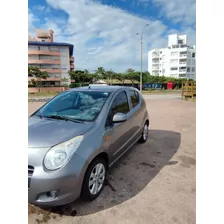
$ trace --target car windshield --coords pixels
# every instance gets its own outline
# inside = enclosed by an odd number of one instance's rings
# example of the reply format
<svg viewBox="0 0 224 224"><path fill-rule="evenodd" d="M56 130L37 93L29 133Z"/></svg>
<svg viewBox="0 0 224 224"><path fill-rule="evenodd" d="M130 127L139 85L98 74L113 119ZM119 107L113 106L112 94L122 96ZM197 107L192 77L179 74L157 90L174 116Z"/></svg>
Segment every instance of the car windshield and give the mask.
<svg viewBox="0 0 224 224"><path fill-rule="evenodd" d="M94 121L98 116L103 106L110 94L109 92L93 91L67 91L69 92L64 92L55 97L54 99L49 102L34 114L32 116L46 117L56 119L63 119L72 121Z"/></svg>

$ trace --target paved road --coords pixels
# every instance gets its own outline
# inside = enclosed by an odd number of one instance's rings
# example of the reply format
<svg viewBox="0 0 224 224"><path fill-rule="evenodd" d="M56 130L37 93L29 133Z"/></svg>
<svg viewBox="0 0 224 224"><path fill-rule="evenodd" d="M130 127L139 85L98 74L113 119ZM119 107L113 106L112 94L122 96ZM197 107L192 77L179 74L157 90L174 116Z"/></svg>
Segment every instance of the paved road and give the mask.
<svg viewBox="0 0 224 224"><path fill-rule="evenodd" d="M181 99L181 95L179 94L145 94L143 95L146 100L149 99Z"/></svg>

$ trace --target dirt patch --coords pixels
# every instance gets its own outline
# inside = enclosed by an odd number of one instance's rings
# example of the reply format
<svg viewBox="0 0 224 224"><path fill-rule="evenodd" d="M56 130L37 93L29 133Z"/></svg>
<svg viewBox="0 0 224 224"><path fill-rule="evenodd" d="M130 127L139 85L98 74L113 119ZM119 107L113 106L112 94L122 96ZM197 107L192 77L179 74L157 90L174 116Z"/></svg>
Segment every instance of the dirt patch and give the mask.
<svg viewBox="0 0 224 224"><path fill-rule="evenodd" d="M192 158L193 157L183 156L178 156L178 157L181 161L180 165L184 167L190 168L189 167L197 165L196 164L196 159Z"/></svg>

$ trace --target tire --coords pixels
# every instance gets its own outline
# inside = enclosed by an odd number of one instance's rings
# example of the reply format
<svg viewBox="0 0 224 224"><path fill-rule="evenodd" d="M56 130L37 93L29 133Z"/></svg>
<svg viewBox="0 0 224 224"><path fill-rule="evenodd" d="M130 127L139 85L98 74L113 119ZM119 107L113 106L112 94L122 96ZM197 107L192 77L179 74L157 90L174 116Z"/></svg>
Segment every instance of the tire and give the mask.
<svg viewBox="0 0 224 224"><path fill-rule="evenodd" d="M89 166L86 172L83 183L82 189L81 198L86 201L92 201L96 199L99 196L103 189L106 177L107 171L107 164L106 160L102 157L96 157ZM100 170L100 171L97 175L97 168L101 169ZM99 178L102 176L103 176L103 178ZM92 185L89 184L93 183Z"/></svg>
<svg viewBox="0 0 224 224"><path fill-rule="evenodd" d="M149 126L147 122L145 122L142 132L141 139L140 137L139 142L143 144L144 143L147 141L148 137L148 126Z"/></svg>

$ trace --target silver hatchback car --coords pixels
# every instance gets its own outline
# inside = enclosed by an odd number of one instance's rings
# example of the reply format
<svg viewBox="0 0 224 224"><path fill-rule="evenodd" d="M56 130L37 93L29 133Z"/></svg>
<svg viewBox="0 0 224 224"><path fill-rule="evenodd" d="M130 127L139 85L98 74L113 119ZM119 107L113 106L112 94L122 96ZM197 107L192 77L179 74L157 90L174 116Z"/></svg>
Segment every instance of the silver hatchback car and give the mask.
<svg viewBox="0 0 224 224"><path fill-rule="evenodd" d="M113 86L87 86L68 90L59 94L39 109L28 118L28 199L29 203L42 206L57 206L67 204L81 196L85 200L93 200L97 198L101 192L103 188L108 168L138 141L142 143L146 142L148 137L148 129L150 124L145 102L140 92L136 89L131 87Z"/></svg>

